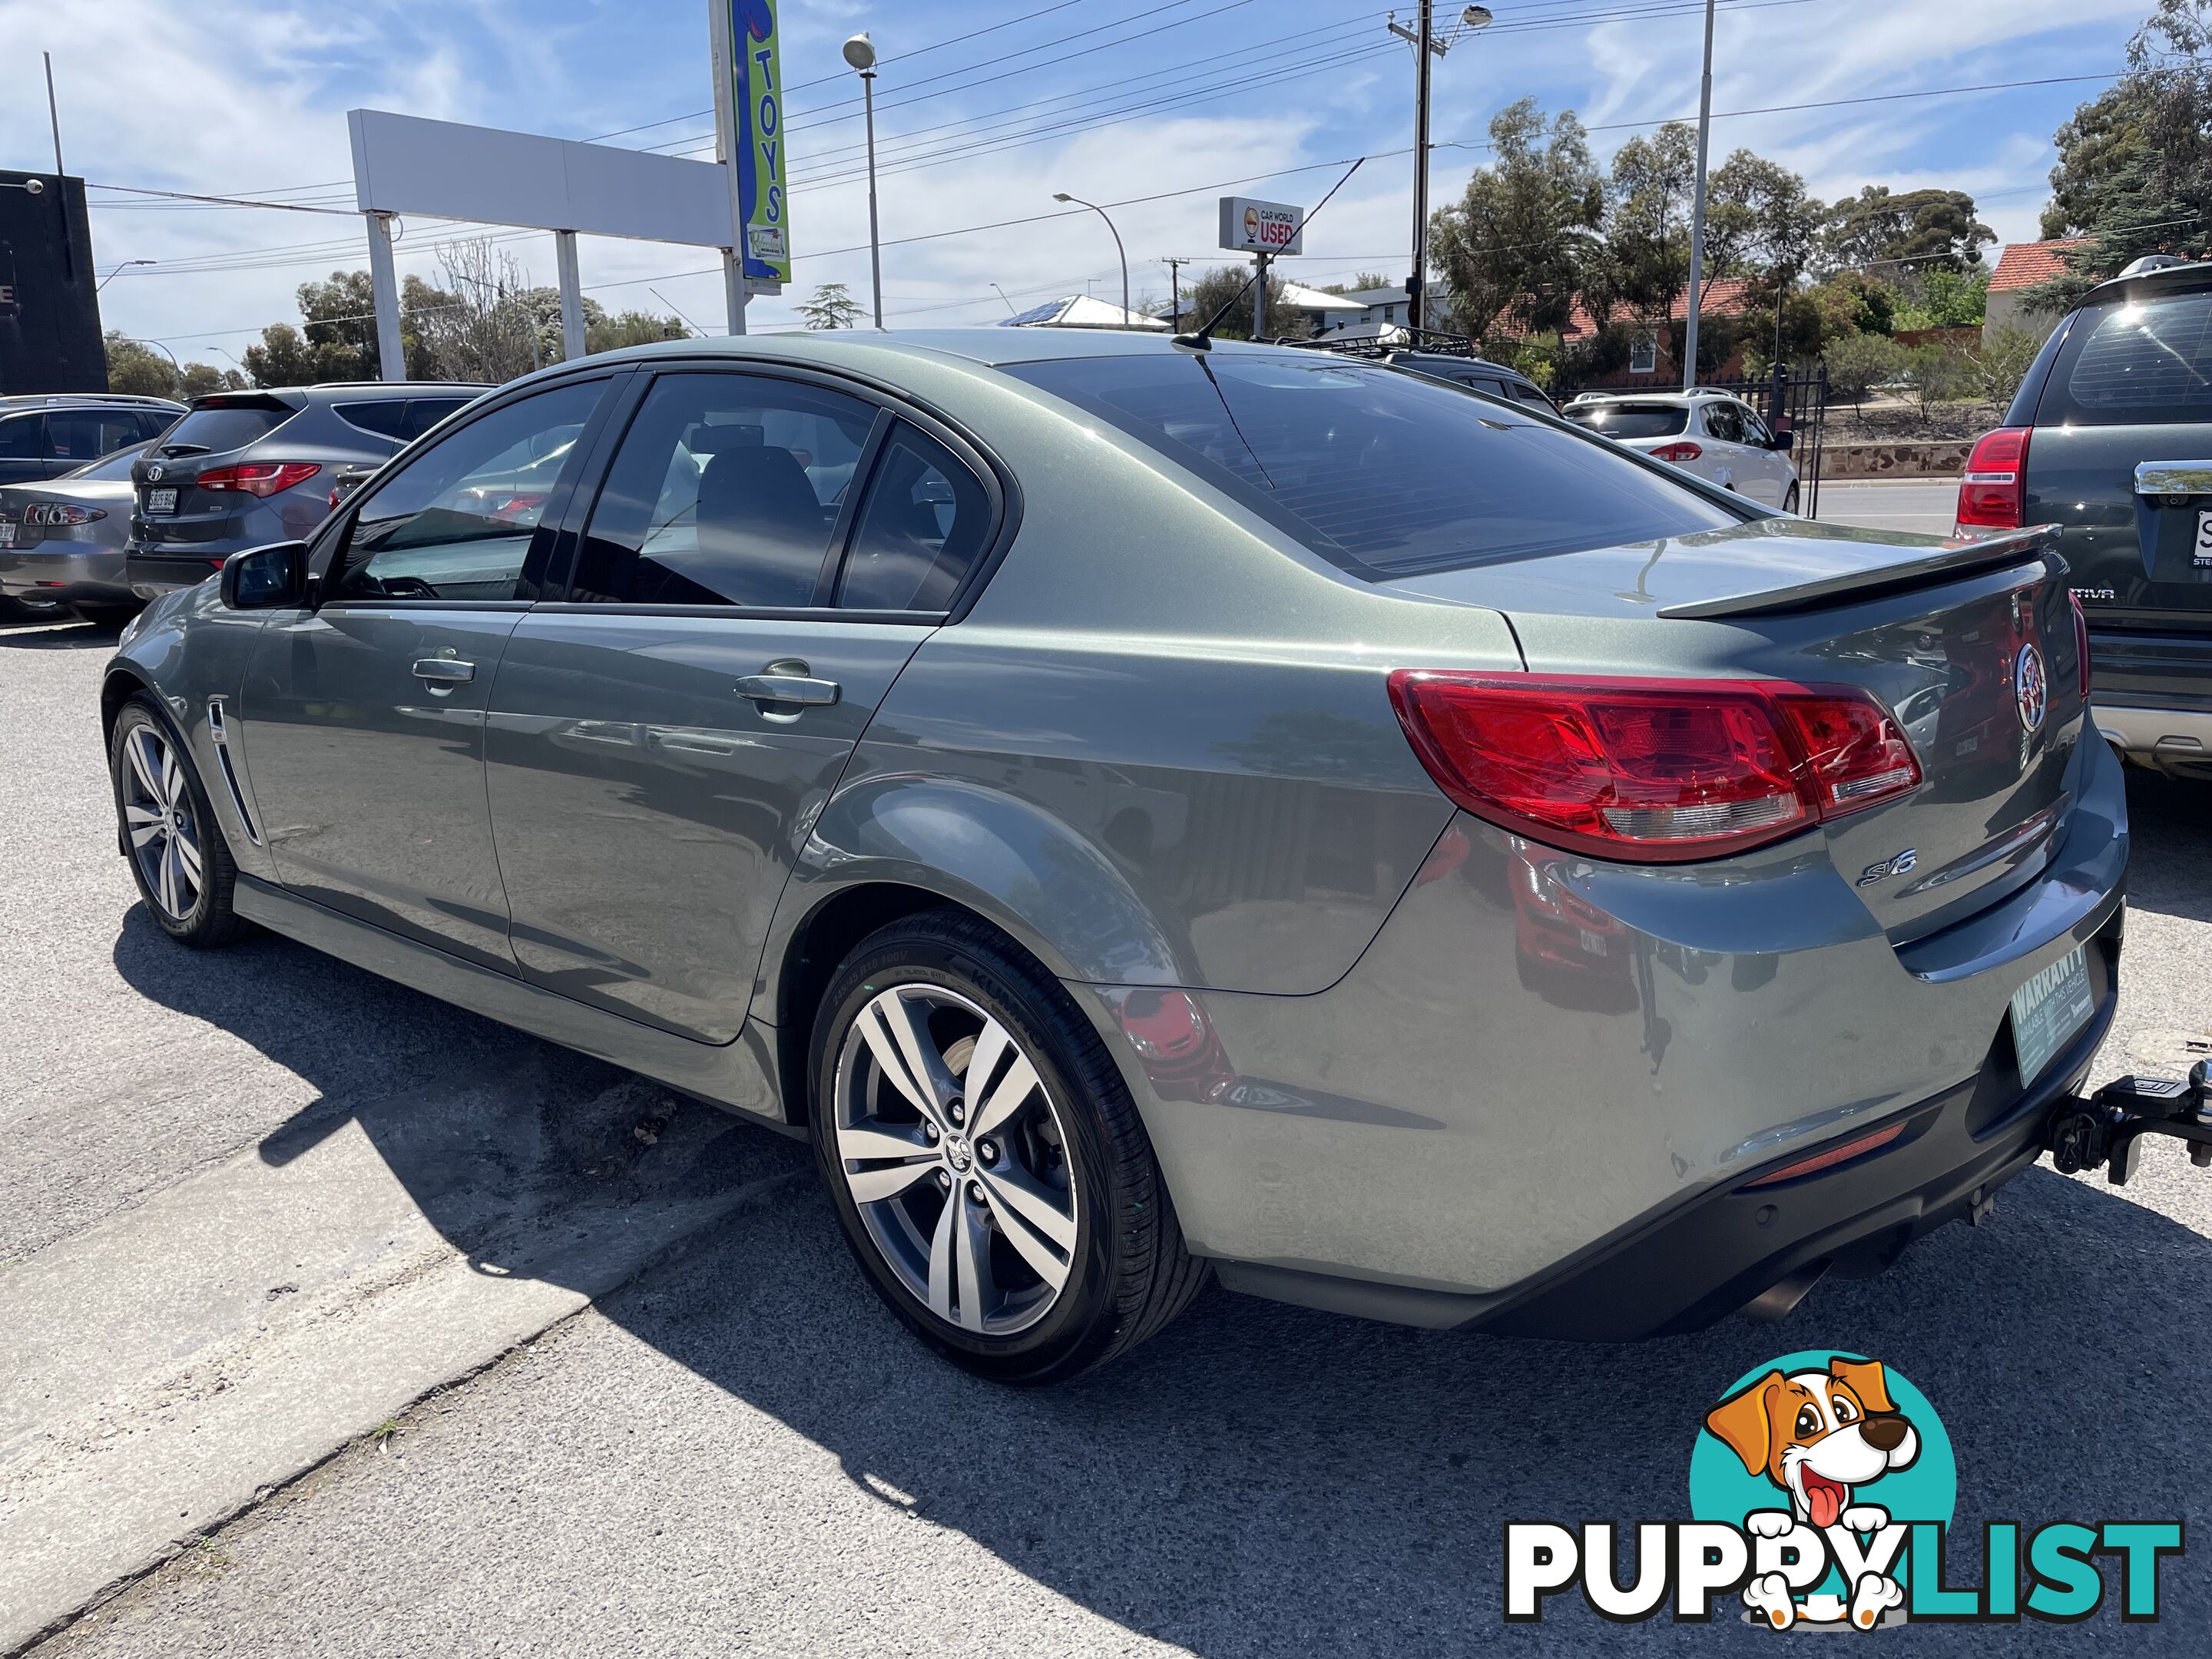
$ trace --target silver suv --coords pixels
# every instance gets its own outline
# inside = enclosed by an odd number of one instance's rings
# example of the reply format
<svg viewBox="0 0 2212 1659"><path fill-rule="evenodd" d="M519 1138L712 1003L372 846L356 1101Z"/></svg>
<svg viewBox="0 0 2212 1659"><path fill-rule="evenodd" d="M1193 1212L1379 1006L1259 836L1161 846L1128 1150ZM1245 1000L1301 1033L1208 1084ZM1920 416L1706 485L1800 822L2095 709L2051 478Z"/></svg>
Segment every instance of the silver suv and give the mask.
<svg viewBox="0 0 2212 1659"><path fill-rule="evenodd" d="M225 392L195 398L182 419L142 456L133 471L135 504L128 544L127 581L135 595L143 599L205 580L234 550L310 534L333 507L340 471L376 466L484 392L483 386L451 383L353 383L283 389Z"/></svg>
<svg viewBox="0 0 2212 1659"><path fill-rule="evenodd" d="M40 482L70 472L106 454L160 435L186 411L184 404L169 399L131 394L54 394L0 398L0 484Z"/></svg>

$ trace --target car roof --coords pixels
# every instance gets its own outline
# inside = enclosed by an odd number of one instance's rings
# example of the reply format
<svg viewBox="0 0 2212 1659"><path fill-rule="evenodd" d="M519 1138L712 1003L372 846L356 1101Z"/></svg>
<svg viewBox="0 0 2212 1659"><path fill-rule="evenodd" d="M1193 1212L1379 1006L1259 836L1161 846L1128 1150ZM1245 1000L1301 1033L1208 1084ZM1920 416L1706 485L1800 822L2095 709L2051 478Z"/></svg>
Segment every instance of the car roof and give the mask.
<svg viewBox="0 0 2212 1659"><path fill-rule="evenodd" d="M2080 297L2070 309L2075 311L2116 301L2139 300L2170 294L2201 291L2212 286L2212 259L2166 267L2130 276L2117 276L2099 283Z"/></svg>
<svg viewBox="0 0 2212 1659"><path fill-rule="evenodd" d="M0 413L27 409L105 407L149 408L182 412L186 406L180 402L147 394L110 393L60 393L53 394L15 394L0 398Z"/></svg>
<svg viewBox="0 0 2212 1659"><path fill-rule="evenodd" d="M1747 401L1741 392L1719 388L1698 387L1686 392L1679 391L1646 392L1626 390L1611 392L1583 392L1570 402L1569 408L1591 406L1602 404L1643 403L1686 406L1693 404L1717 399L1743 403Z"/></svg>

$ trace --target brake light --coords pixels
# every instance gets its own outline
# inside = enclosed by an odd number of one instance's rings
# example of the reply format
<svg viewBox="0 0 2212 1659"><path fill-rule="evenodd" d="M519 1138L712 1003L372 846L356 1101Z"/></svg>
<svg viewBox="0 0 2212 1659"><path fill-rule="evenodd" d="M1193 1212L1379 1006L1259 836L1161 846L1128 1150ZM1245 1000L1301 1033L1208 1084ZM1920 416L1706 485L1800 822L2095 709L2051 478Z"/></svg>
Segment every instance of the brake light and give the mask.
<svg viewBox="0 0 2212 1659"><path fill-rule="evenodd" d="M1906 1126L1900 1121L1869 1134L1842 1144L1743 1184L1742 1191L1772 1186L1805 1176L1856 1158L1896 1140Z"/></svg>
<svg viewBox="0 0 2212 1659"><path fill-rule="evenodd" d="M1693 441L1681 441L1662 445L1648 452L1653 458L1667 462L1676 463L1695 460L1702 456L1702 447Z"/></svg>
<svg viewBox="0 0 2212 1659"><path fill-rule="evenodd" d="M1892 714L1857 687L1753 681L1680 680L1399 671L1389 678L1391 702L1423 767L1452 801L1484 819L1553 845L1637 862L1677 862L1755 847L1908 792L1921 782L1921 766Z"/></svg>
<svg viewBox="0 0 2212 1659"><path fill-rule="evenodd" d="M2069 592L2077 653L2078 690L2085 702L2090 698L2093 676L2089 630L2084 603L2078 592Z"/></svg>
<svg viewBox="0 0 2212 1659"><path fill-rule="evenodd" d="M1955 520L1958 527L2019 528L2025 523L2025 473L2031 429L2025 428L2001 428L1983 435L1974 445L1960 483Z"/></svg>
<svg viewBox="0 0 2212 1659"><path fill-rule="evenodd" d="M264 499L307 481L321 471L319 464L302 462L266 462L239 464L210 469L193 481L201 490L240 492Z"/></svg>

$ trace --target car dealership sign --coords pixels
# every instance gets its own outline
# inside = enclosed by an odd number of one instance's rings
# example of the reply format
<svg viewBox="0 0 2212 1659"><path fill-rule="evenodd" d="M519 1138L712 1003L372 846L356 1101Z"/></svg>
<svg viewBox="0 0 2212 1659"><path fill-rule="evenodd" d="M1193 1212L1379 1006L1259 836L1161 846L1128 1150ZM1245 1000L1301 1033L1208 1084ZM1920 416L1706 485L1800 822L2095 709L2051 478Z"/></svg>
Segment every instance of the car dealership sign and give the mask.
<svg viewBox="0 0 2212 1659"><path fill-rule="evenodd" d="M1296 255L1301 252L1304 210L1297 205L1235 197L1219 198L1219 246L1224 250L1271 255Z"/></svg>

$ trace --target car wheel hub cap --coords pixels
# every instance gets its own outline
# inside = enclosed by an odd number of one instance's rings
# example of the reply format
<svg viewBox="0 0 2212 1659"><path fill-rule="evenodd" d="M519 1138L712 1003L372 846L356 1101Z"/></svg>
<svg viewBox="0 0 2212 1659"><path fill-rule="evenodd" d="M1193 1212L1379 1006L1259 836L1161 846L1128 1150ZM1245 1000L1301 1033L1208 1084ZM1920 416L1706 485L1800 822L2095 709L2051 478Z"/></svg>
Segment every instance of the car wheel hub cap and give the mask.
<svg viewBox="0 0 2212 1659"><path fill-rule="evenodd" d="M1034 1065L1004 1025L965 996L938 985L907 984L879 992L860 1011L840 1050L830 1115L839 1170L871 1241L908 1294L945 1322L975 1334L1007 1336L1035 1324L1060 1299L1076 1253L1078 1207L1063 1122ZM975 1143L988 1137L994 1157L980 1161Z"/></svg>
<svg viewBox="0 0 2212 1659"><path fill-rule="evenodd" d="M125 835L136 867L153 902L173 921L187 921L198 905L204 880L201 841L182 763L164 737L149 726L133 728L124 740L124 769L119 781Z"/></svg>

